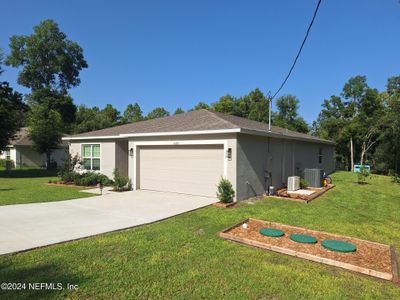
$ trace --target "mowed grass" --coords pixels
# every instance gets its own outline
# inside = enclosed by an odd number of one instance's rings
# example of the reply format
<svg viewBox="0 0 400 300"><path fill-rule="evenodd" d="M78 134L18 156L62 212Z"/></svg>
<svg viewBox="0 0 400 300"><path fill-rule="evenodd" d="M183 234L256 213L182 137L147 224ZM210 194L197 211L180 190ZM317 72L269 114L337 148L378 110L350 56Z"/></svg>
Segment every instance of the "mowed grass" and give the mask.
<svg viewBox="0 0 400 300"><path fill-rule="evenodd" d="M81 188L73 187L67 187L51 186L47 185L48 181L57 179L56 172L37 169L18 169L12 170L11 174L6 175L4 171L0 171L0 206L4 205L19 204L42 202L47 202L65 200L94 196L94 194L81 192Z"/></svg>
<svg viewBox="0 0 400 300"><path fill-rule="evenodd" d="M258 200L255 204L241 203L237 208L227 209L208 207L153 224L82 240L48 247L14 255L0 256L0 282L59 282L79 285L78 291L0 291L0 298L30 299L34 298L113 299L313 299L400 299L400 287L391 283L328 266L223 240L216 235L219 231L249 217L342 234L393 245L400 251L400 185L392 184L389 177L375 176L368 185L359 186L353 173L336 173L333 177L337 187L309 204L273 199Z"/></svg>

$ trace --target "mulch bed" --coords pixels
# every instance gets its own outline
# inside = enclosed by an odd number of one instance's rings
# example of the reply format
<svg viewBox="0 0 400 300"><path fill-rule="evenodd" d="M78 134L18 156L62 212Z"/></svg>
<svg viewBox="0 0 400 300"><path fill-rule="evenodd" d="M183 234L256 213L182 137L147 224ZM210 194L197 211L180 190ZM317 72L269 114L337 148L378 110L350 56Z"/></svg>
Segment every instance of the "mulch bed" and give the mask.
<svg viewBox="0 0 400 300"><path fill-rule="evenodd" d="M230 208L234 207L237 203L237 202L226 203L220 202L216 202L211 205L222 208Z"/></svg>
<svg viewBox="0 0 400 300"><path fill-rule="evenodd" d="M286 199L298 201L307 203L315 199L334 187L336 186L333 184L328 184L326 187L322 188L305 188L305 190L315 191L311 195L307 195L297 194L293 192L291 193L287 193L287 189L285 188L284 188L277 190L276 195L277 198L281 198Z"/></svg>
<svg viewBox="0 0 400 300"><path fill-rule="evenodd" d="M297 257L343 268L394 282L398 282L396 255L393 247L386 245L344 236L337 235L324 232L309 230L303 228L252 219L248 219L219 233L220 236L226 239ZM357 247L357 252L343 253L331 251L324 248L320 243L324 240L333 239L354 243ZM290 239L290 234L307 234L313 236L318 240L318 244L304 244L295 242ZM258 231L265 227L279 229L284 231L285 235L278 238L263 236ZM244 229L242 224L247 223L248 228Z"/></svg>

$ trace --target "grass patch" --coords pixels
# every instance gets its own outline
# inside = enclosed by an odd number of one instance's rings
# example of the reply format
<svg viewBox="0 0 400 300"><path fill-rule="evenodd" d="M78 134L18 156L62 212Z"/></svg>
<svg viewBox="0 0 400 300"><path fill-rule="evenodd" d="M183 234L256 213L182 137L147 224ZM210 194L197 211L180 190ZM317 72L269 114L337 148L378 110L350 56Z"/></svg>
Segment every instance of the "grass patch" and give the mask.
<svg viewBox="0 0 400 300"><path fill-rule="evenodd" d="M400 288L390 283L319 264L230 242L217 237L217 232L246 218L250 217L341 234L393 245L400 251L400 186L392 183L388 177L374 176L368 185L358 185L354 183L357 179L355 174L340 172L332 176L337 187L308 204L276 199L268 199L251 204L243 203L232 209L221 209L212 206L172 218L158 223L78 241L52 246L15 255L0 256L0 282L58 282L79 284L79 291L0 291L0 297L17 299L68 297L80 299L169 298L194 299L204 298L219 299L354 299L400 299Z"/></svg>
<svg viewBox="0 0 400 300"><path fill-rule="evenodd" d="M11 178L0 178L0 206L4 205L19 204L42 202L47 202L65 200L94 196L94 194L81 192L79 187L69 187L51 186L47 185L49 180L56 180L56 177L41 177L41 176L30 178L24 178L23 173L14 173L15 177ZM41 174L36 170L36 174L39 175Z"/></svg>

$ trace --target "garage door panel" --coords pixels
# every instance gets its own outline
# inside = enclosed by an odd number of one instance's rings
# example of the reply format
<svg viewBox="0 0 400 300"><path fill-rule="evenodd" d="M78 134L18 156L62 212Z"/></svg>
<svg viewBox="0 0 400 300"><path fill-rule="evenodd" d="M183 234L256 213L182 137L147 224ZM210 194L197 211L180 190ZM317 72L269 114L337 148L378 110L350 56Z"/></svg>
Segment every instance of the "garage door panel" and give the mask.
<svg viewBox="0 0 400 300"><path fill-rule="evenodd" d="M216 186L220 178L223 174L223 145L192 145L190 146L158 146L144 147L140 148L139 178L141 189L167 191L209 196L215 197L216 191Z"/></svg>

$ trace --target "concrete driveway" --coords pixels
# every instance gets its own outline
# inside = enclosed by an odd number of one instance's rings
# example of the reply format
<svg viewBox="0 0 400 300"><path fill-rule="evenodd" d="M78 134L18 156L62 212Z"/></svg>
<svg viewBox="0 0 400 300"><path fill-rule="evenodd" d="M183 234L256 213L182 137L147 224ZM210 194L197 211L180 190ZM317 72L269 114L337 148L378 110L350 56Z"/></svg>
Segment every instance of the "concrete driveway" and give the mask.
<svg viewBox="0 0 400 300"><path fill-rule="evenodd" d="M153 222L209 205L217 200L213 198L172 193L140 190L120 193L109 193L102 196L80 199L55 202L1 206L0 211L0 255L82 238L98 234L127 228Z"/></svg>

